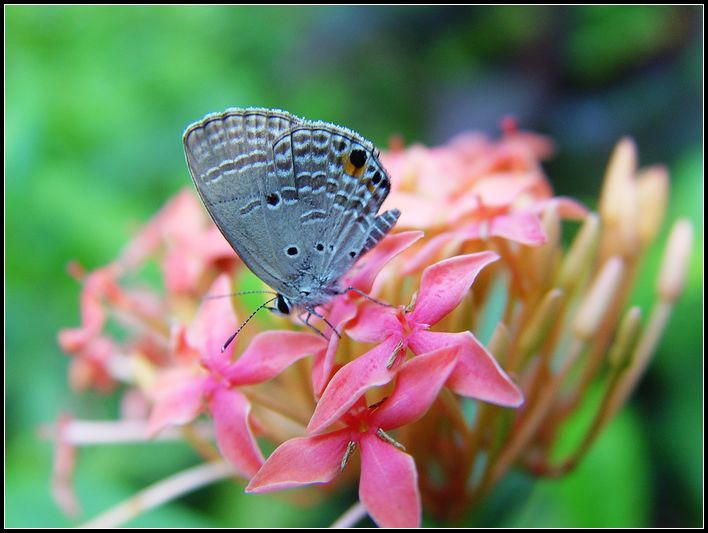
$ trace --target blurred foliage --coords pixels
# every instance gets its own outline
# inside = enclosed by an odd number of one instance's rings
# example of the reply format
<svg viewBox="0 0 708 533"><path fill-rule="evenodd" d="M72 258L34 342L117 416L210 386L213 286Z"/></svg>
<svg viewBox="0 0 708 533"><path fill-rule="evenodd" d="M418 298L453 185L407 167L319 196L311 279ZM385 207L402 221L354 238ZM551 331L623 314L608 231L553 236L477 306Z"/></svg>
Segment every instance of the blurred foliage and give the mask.
<svg viewBox="0 0 708 533"><path fill-rule="evenodd" d="M279 107L303 116L348 125L384 147L392 134L428 144L440 143L464 129L479 129L496 135L501 117L514 114L523 127L547 133L557 142L558 154L546 167L558 193L575 195L593 206L612 145L623 134L637 138L642 164L666 163L673 173L669 221L685 215L695 223L697 241L690 278L656 359L632 403L597 444L584 464L563 480L535 482L521 475L511 477L470 518L470 525L557 526L697 526L702 522L702 280L703 276L702 83L702 7L650 6L598 7L102 7L6 6L6 411L6 525L39 527L71 525L50 499L51 446L37 437L37 426L53 422L61 411L72 411L87 419L116 417L116 400L69 392L66 382L67 362L55 343L58 329L78 324L78 285L65 274L65 266L72 258L91 269L110 261L138 227L178 189L191 186L179 138L185 126L207 113L235 106ZM325 526L350 506L355 494L343 494L313 509L299 509L278 496L246 497L235 483L220 483L138 518L134 526ZM82 449L76 481L86 516L93 516L153 481L195 463L192 454L176 445L158 451L147 445ZM662 244L656 244L636 291L636 301L649 305Z"/></svg>

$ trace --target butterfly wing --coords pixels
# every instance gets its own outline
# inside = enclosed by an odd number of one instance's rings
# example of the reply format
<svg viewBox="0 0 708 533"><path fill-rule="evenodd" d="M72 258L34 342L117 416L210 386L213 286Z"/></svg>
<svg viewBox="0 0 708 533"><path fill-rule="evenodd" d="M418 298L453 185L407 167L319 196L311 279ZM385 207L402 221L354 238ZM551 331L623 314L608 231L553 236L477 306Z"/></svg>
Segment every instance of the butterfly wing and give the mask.
<svg viewBox="0 0 708 533"><path fill-rule="evenodd" d="M212 218L247 266L266 283L298 305L318 305L333 293L339 279L393 227L400 213L396 209L376 216L390 189L390 182L371 143L350 130L327 123L306 121L284 112L264 109L243 109L208 116L189 128L183 137L189 168L198 190Z"/></svg>
<svg viewBox="0 0 708 533"><path fill-rule="evenodd" d="M274 167L273 142L301 120L287 112L256 108L251 109L232 109L222 113L209 115L186 130L183 140L188 166L198 191L210 215L224 236L248 267L265 282L279 292L288 291L283 285L283 264L277 257L279 242L275 237L279 220L272 217L273 203L283 199L273 196L273 192L281 189Z"/></svg>

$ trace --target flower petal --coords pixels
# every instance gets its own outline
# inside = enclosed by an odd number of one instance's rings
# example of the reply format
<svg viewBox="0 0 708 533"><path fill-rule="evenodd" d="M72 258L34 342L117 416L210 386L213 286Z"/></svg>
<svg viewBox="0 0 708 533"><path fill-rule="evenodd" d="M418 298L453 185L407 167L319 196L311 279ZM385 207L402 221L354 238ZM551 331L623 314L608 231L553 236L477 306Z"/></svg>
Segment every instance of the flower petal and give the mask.
<svg viewBox="0 0 708 533"><path fill-rule="evenodd" d="M457 306L469 290L479 272L488 264L498 259L497 254L489 251L459 256L441 261L424 270L415 307L408 320L421 324L434 325Z"/></svg>
<svg viewBox="0 0 708 533"><path fill-rule="evenodd" d="M100 334L105 324L106 316L103 306L103 299L116 300L122 293L117 283L120 268L118 264L112 263L105 267L96 270L85 276L81 293L81 327L61 330L59 334L59 344L66 353L75 354L80 351L95 337Z"/></svg>
<svg viewBox="0 0 708 533"><path fill-rule="evenodd" d="M313 391L316 398L320 397L331 376L337 351L339 344L340 337L333 333L331 329L327 328L325 333L329 338L326 350L321 350L313 355L311 376L313 387ZM347 328L347 324L357 315L358 307L352 298L355 293L352 292L338 297L332 303L328 319L334 324L337 331L341 333Z"/></svg>
<svg viewBox="0 0 708 533"><path fill-rule="evenodd" d="M232 342L222 354L221 348L227 339L237 330L237 318L232 305L231 299L227 296L232 290L230 277L225 273L216 278L206 295L218 297L211 299L204 299L188 332L189 343L198 349L207 366L213 369L223 367L230 360L234 345Z"/></svg>
<svg viewBox="0 0 708 533"><path fill-rule="evenodd" d="M328 341L327 348L324 350L314 354L312 365L311 376L315 398L319 398L322 394L331 376L338 347L340 338L336 335L331 335Z"/></svg>
<svg viewBox="0 0 708 533"><path fill-rule="evenodd" d="M386 429L399 427L414 422L425 414L435 399L454 367L457 359L458 347L451 345L411 359L399 369L395 389L379 408L373 412L370 419L371 424Z"/></svg>
<svg viewBox="0 0 708 533"><path fill-rule="evenodd" d="M256 442L249 423L250 405L247 399L238 391L221 387L216 387L212 394L209 404L210 410L213 415L217 441L220 452L241 474L250 479L257 472L264 462L263 456Z"/></svg>
<svg viewBox="0 0 708 533"><path fill-rule="evenodd" d="M384 306L373 302L369 302L364 304L360 307L356 321L347 328L347 334L356 341L363 342L379 342L393 335L401 335L401 324L397 317L398 309Z"/></svg>
<svg viewBox="0 0 708 533"><path fill-rule="evenodd" d="M121 357L121 350L112 337L100 335L95 337L90 337L80 350L72 359L69 371L69 382L74 390L85 390L91 388L107 393L116 387L116 379L113 363Z"/></svg>
<svg viewBox="0 0 708 533"><path fill-rule="evenodd" d="M266 331L255 336L247 348L235 363L223 372L233 385L242 385L258 383L270 380L296 361L306 356L320 351L326 348L328 342L323 338L311 333L291 331Z"/></svg>
<svg viewBox="0 0 708 533"><path fill-rule="evenodd" d="M396 373L396 369L390 369L386 368L388 360L399 340L399 337L391 337L379 345L341 368L332 378L326 388L316 407L307 429L309 433L321 432L341 417L368 389L386 384L392 380Z"/></svg>
<svg viewBox="0 0 708 533"><path fill-rule="evenodd" d="M459 346L459 352L457 362L445 385L461 395L504 406L517 407L523 403L523 394L480 342L469 331L458 333L448 333L424 331L417 331L409 340L409 346L416 353L424 353L445 346Z"/></svg>
<svg viewBox="0 0 708 533"><path fill-rule="evenodd" d="M536 214L529 212L514 212L507 214L494 217L490 225L490 234L494 236L502 237L512 241L527 245L540 245L546 242L546 237L540 219Z"/></svg>
<svg viewBox="0 0 708 533"><path fill-rule="evenodd" d="M152 390L154 402L148 423L147 432L149 436L153 436L169 425L182 425L192 421L198 416L202 409L205 389L209 378L207 375L198 375L191 371L184 368L176 368L162 372Z"/></svg>
<svg viewBox="0 0 708 533"><path fill-rule="evenodd" d="M421 515L421 504L416 467L412 457L371 434L367 435L360 439L361 453L361 471L359 491L359 498L374 521L381 527L420 527Z"/></svg>
<svg viewBox="0 0 708 533"><path fill-rule="evenodd" d="M258 493L284 489L315 483L327 483L339 474L342 460L352 436L352 430L344 429L335 432L309 437L291 439L285 442L276 449L253 477L245 490L251 493Z"/></svg>
<svg viewBox="0 0 708 533"><path fill-rule="evenodd" d="M391 260L418 240L423 237L423 231L408 231L391 235L385 238L370 252L361 261L362 265L360 269L354 272L353 276L348 281L349 285L357 288L364 292L370 292L375 279L383 267Z"/></svg>
<svg viewBox="0 0 708 533"><path fill-rule="evenodd" d="M555 208L562 219L577 220L583 220L587 216L589 212L588 208L575 199L563 196L559 196L536 202L531 207L534 212L540 215L543 211L549 208Z"/></svg>
<svg viewBox="0 0 708 533"><path fill-rule="evenodd" d="M426 266L431 264L440 258L443 250L452 248L459 245L464 241L465 237L460 237L457 232L451 231L447 231L439 234L427 240L423 246L417 251L414 256L409 258L402 270L402 275L406 275L417 272Z"/></svg>

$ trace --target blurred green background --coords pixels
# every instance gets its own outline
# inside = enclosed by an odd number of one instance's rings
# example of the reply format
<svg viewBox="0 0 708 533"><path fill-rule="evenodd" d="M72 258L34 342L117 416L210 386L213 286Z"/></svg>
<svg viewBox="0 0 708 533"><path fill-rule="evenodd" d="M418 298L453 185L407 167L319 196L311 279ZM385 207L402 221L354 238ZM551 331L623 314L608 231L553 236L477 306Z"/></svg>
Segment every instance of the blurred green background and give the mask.
<svg viewBox="0 0 708 533"><path fill-rule="evenodd" d="M702 523L703 502L702 304L703 252L702 102L703 56L702 7L306 7L6 7L6 144L6 310L5 497L7 526L72 526L49 498L52 446L37 437L37 428L67 409L84 418L115 418L116 398L72 394L66 383L67 359L55 344L58 329L79 324L78 286L64 271L69 259L93 269L113 259L137 226L149 218L175 190L191 186L180 141L185 126L207 113L233 106L279 107L303 116L347 125L384 147L392 134L435 145L468 128L498 134L500 118L513 113L523 127L547 133L557 142L558 154L546 167L557 193L573 195L594 206L607 159L616 140L625 133L637 139L642 164L667 163L673 177L668 221L688 216L696 226L696 245L688 283L651 368L632 401L576 472L560 481L533 482L521 474L510 477L469 521L468 525L583 526L696 526ZM274 496L246 497L237 484L219 483L132 521L133 526L327 526L351 504L356 494L343 494L314 509L300 510ZM150 483L197 462L187 446L147 444L86 448L79 455L76 483L86 517L93 516ZM634 301L650 303L661 244L651 250Z"/></svg>

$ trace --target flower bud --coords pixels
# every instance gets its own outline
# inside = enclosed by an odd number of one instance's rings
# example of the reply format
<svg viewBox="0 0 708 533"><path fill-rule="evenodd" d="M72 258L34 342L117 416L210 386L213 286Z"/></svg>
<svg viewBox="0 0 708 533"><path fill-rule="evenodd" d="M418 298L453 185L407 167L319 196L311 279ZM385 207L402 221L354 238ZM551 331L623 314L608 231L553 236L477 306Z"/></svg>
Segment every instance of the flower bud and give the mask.
<svg viewBox="0 0 708 533"><path fill-rule="evenodd" d="M638 209L638 228L639 236L642 246L646 246L654 239L660 228L663 221L668 197L668 171L662 164L647 168L640 172L637 181Z"/></svg>
<svg viewBox="0 0 708 533"><path fill-rule="evenodd" d="M607 312L622 282L624 271L624 263L620 257L614 256L607 260L585 296L575 317L573 325L573 333L582 340L589 341L595 334Z"/></svg>
<svg viewBox="0 0 708 533"><path fill-rule="evenodd" d="M639 307L635 306L628 310L620 323L615 339L608 353L608 361L614 367L619 368L624 366L628 362L629 356L633 351L640 333L641 323L641 311Z"/></svg>
<svg viewBox="0 0 708 533"><path fill-rule="evenodd" d="M669 303L673 303L681 293L689 264L693 235L693 228L690 222L684 218L674 224L670 234L668 243L665 250L657 285L657 289L660 297Z"/></svg>
<svg viewBox="0 0 708 533"><path fill-rule="evenodd" d="M600 224L600 220L598 215L594 213L590 213L586 218L580 230L574 240L571 247L562 264L558 284L565 289L568 290L575 286L582 277L586 269L591 263L595 253L599 234Z"/></svg>

